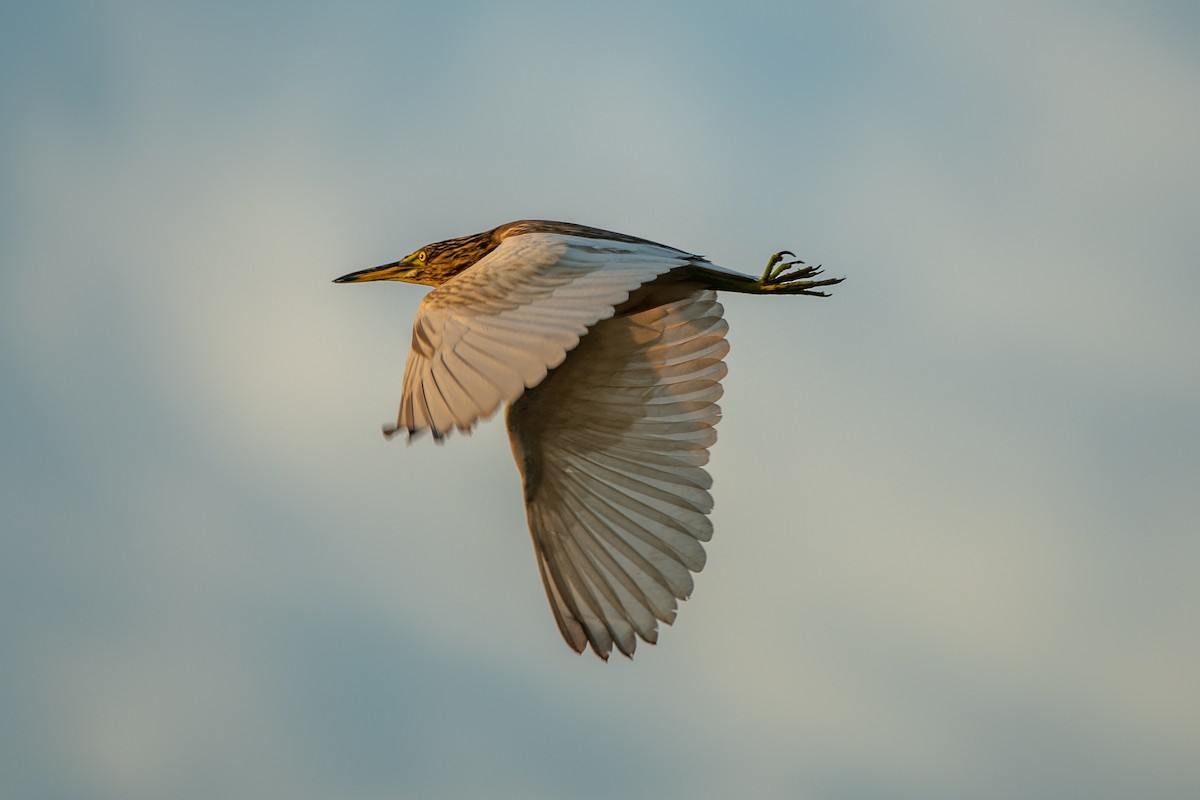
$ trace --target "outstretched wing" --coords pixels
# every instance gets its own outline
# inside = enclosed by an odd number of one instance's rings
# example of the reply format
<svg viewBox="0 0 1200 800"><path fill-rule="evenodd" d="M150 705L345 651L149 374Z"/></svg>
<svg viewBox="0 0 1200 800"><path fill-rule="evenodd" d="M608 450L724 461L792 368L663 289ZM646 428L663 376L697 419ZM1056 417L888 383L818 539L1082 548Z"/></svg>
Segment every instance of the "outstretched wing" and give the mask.
<svg viewBox="0 0 1200 800"><path fill-rule="evenodd" d="M691 573L702 569L706 555L700 542L712 537L710 479L704 468L716 433L728 331L715 292L679 284L661 286L675 295L661 306L653 294L660 286L647 287L613 317L597 323L562 365L508 408L509 435L524 481L528 518L542 580L562 635L577 652L589 644L604 659L614 644L627 656L634 652L637 636L652 644L657 639L657 621L673 622L677 600L688 597L693 587Z"/></svg>
<svg viewBox="0 0 1200 800"><path fill-rule="evenodd" d="M609 316L636 288L675 268L704 261L668 247L642 242L622 242L551 233L531 233L510 236L480 261L428 294L422 301L415 320L396 427L384 432L407 431L409 435L428 429L439 439L455 428L466 431L539 382L576 346L588 327Z"/></svg>

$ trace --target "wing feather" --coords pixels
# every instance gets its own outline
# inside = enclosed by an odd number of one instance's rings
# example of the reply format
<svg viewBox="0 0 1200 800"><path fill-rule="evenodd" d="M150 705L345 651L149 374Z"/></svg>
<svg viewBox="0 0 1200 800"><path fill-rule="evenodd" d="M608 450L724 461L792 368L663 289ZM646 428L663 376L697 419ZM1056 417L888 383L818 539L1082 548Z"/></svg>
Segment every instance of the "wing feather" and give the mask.
<svg viewBox="0 0 1200 800"><path fill-rule="evenodd" d="M602 618L603 611L587 587L571 556L566 549L570 543L560 541L552 548L548 548L545 554L548 571L561 596L566 602L566 611L583 627L588 641L595 647L601 648L606 655L612 649L612 634ZM560 514L548 509L545 516L551 525L562 525Z"/></svg>
<svg viewBox="0 0 1200 800"><path fill-rule="evenodd" d="M428 429L440 438L454 429L467 430L544 379L548 371L558 366L592 324L607 318L640 286L699 259L666 247L643 242L603 241L585 237L543 232L512 235L474 265L425 296L416 316L395 429L413 434Z"/></svg>
<svg viewBox="0 0 1200 800"><path fill-rule="evenodd" d="M637 587L636 599L656 618L669 623L675 619L676 598L668 588L669 582L666 576L640 552L626 540L617 535L577 498L566 496L562 501L579 523L580 529L586 531L591 542L608 554L614 570L623 575L623 579ZM652 627L656 636L656 625Z"/></svg>
<svg viewBox="0 0 1200 800"><path fill-rule="evenodd" d="M577 617L572 611L569 601L559 590L559 581L553 577L545 554L537 549L536 554L540 577L546 590L557 625L568 645L577 652L581 652L588 644L588 637ZM541 524L548 524L544 520Z"/></svg>
<svg viewBox="0 0 1200 800"><path fill-rule="evenodd" d="M598 534L585 516L580 515L570 508L580 527L587 535L579 537L578 545L590 563L593 572L602 575L616 600L613 604L619 606L638 635L648 641L655 641L657 637L656 615L660 613L667 615L674 600L670 594L660 591L653 597L629 575L629 567L637 565L627 559L624 565L617 560L621 557L620 551L612 552L602 543L602 534ZM632 644L628 649L632 652Z"/></svg>
<svg viewBox="0 0 1200 800"><path fill-rule="evenodd" d="M589 602L589 606L607 632L608 636L624 654L631 654L636 646L635 630L612 585L608 582L605 572L596 568L596 563L584 551L578 539L566 539L565 543L565 562L570 565L570 571L578 582L582 593Z"/></svg>
<svg viewBox="0 0 1200 800"><path fill-rule="evenodd" d="M714 292L678 286L660 298L651 286L640 291L612 316L595 323L579 345L535 387L526 391L508 410L509 434L524 480L529 523L547 595L565 639L578 651L588 644L605 659L614 647L631 656L638 638L651 643L657 639L657 621L673 622L678 601L691 595L693 574L704 566L703 542L712 537L710 479L703 467L715 437L727 328Z"/></svg>

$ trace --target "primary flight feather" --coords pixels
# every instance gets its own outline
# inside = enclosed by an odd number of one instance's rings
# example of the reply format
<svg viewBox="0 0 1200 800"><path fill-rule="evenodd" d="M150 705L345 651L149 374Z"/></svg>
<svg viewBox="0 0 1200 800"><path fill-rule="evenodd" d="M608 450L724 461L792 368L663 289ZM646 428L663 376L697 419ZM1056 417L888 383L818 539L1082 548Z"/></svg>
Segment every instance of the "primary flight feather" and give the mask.
<svg viewBox="0 0 1200 800"><path fill-rule="evenodd" d="M673 623L678 600L687 599L706 555L700 542L711 538L708 449L715 442L728 327L715 291L826 296L820 289L842 279L815 279L821 269L785 259L791 252L776 253L759 279L712 264L702 257L636 237L568 223L522 219L482 233L427 245L400 261L342 276L336 283L393 280L436 286L421 302L415 321L397 420L385 433L429 431L439 441L454 429L467 431L507 403L507 430L523 481L527 515L540 573L560 632L577 653L589 645L605 660L614 646L631 657L639 639L656 642L658 622Z"/></svg>

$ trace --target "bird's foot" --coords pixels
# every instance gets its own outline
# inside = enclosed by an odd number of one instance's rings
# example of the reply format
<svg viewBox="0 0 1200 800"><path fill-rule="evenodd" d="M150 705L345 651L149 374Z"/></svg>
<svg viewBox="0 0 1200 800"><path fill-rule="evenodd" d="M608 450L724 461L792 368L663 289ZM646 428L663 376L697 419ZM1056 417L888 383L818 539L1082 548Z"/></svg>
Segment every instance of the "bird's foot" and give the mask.
<svg viewBox="0 0 1200 800"><path fill-rule="evenodd" d="M764 293L801 294L816 296L828 296L827 292L819 291L820 287L836 285L845 279L839 278L828 278L817 280L811 280L822 273L821 265L811 266L798 259L787 261L788 257L795 258L795 254L787 250L774 253L768 261L766 268L758 284L758 290Z"/></svg>

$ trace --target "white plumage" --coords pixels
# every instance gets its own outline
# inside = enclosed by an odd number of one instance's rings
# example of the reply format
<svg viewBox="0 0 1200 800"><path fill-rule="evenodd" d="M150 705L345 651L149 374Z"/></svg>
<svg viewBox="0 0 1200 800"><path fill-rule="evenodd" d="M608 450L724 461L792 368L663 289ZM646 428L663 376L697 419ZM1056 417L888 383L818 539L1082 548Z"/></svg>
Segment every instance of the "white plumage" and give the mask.
<svg viewBox="0 0 1200 800"><path fill-rule="evenodd" d="M714 289L756 293L809 294L838 280L806 281L820 269L799 268L775 255L761 281L712 264L701 257L637 238L566 223L521 221L470 237L430 245L402 261L342 277L339 282L388 279L436 285L421 303L415 321L396 425L385 433L430 431L439 440L455 429L467 431L508 403L508 433L523 480L526 507L537 563L558 627L576 652L588 645L604 659L614 646L631 657L639 639L656 642L659 622L673 623L678 602L693 591L692 574L705 566L703 543L712 537L710 479L704 468L716 435L728 331Z"/></svg>
<svg viewBox="0 0 1200 800"><path fill-rule="evenodd" d="M561 366L508 409L508 433L524 479L528 517L542 578L563 637L578 651L589 641L597 653L606 657L613 644L630 656L636 645L635 633L651 643L657 640L657 620L673 623L677 600L690 596L693 584L690 572L702 569L706 558L701 543L712 536L710 479L703 468L716 435L727 329L713 291L703 290L636 312L599 321Z"/></svg>
<svg viewBox="0 0 1200 800"><path fill-rule="evenodd" d="M414 322L412 348L406 368L397 427L413 433L429 429L437 438L456 428L467 431L481 418L488 418L501 404L515 400L528 387L536 386L551 368L558 366L594 322L607 317L638 287L687 262L683 254L664 247L622 243L600 244L594 239L543 233L511 236L474 265L437 288L423 299Z"/></svg>

